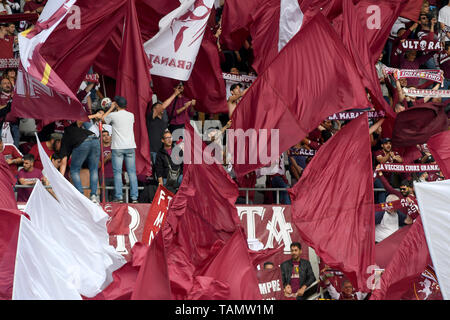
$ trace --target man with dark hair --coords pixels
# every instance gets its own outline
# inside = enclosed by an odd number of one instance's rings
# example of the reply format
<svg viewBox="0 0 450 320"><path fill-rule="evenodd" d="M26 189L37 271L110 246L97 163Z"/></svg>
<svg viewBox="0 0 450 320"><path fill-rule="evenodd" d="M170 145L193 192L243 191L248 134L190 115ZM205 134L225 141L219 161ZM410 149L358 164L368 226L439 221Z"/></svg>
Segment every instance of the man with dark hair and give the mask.
<svg viewBox="0 0 450 320"><path fill-rule="evenodd" d="M230 89L231 95L228 99L227 103L229 112L229 118L231 119L233 113L238 103L241 99L248 89L248 88L241 92L242 86L239 82L235 84L231 85Z"/></svg>
<svg viewBox="0 0 450 320"><path fill-rule="evenodd" d="M114 186L114 174L112 165L112 161L111 136L109 131L104 128L102 134L103 147L104 171L104 177L101 178L105 180L105 186ZM108 190L107 194L106 201L111 202L114 196L112 190ZM99 176L101 176L101 163L99 163Z"/></svg>
<svg viewBox="0 0 450 320"><path fill-rule="evenodd" d="M303 296L307 288L316 281L316 279L309 261L300 258L302 251L300 242L294 242L290 244L291 254L291 259L283 262L280 266L281 267L282 279L284 290L286 296L295 296L299 300L304 300L305 298Z"/></svg>
<svg viewBox="0 0 450 320"><path fill-rule="evenodd" d="M163 185L171 190L171 191L175 192L175 189L181 184L183 171L182 159L177 159L180 161L177 163L173 162L174 155L172 157L173 147L172 135L169 130L166 130L163 135L162 141L162 145L157 155L155 163L155 175L159 184Z"/></svg>
<svg viewBox="0 0 450 320"><path fill-rule="evenodd" d="M265 270L272 269L274 268L274 263L269 261L268 261L264 263L263 266Z"/></svg>
<svg viewBox="0 0 450 320"><path fill-rule="evenodd" d="M138 185L135 160L135 152L136 146L133 127L135 121L134 114L126 110L127 106L127 100L121 96L116 96L109 110L102 117L107 124L111 124L112 128L112 142L111 146L112 152L112 164L114 175L114 182L115 190L114 201L119 202L123 202L122 166L124 162L130 183L130 195L132 203L137 203L138 195ZM112 113L116 109L118 110Z"/></svg>
<svg viewBox="0 0 450 320"><path fill-rule="evenodd" d="M161 140L165 130L167 129L169 121L168 115L166 110L175 99L181 92L181 88L177 86L174 90L173 94L167 99L163 102L159 101L159 100L153 104L150 110L148 110L146 117L147 129L149 137L151 159L154 166L156 160L156 156L161 147L162 143Z"/></svg>
<svg viewBox="0 0 450 320"><path fill-rule="evenodd" d="M34 186L39 178L40 181L44 178L41 170L34 167L34 156L31 154L26 154L23 158L23 167L18 173L18 184L26 186ZM17 202L27 202L31 194L33 188L29 187L30 188L17 188Z"/></svg>
<svg viewBox="0 0 450 320"><path fill-rule="evenodd" d="M384 176L382 171L378 171L378 177L382 183L384 187L388 193L393 194L400 198L406 205L406 212L407 216L404 222L406 224L412 224L419 215L419 209L417 200L414 194L413 184L411 180L405 179L400 183L400 192L392 187Z"/></svg>

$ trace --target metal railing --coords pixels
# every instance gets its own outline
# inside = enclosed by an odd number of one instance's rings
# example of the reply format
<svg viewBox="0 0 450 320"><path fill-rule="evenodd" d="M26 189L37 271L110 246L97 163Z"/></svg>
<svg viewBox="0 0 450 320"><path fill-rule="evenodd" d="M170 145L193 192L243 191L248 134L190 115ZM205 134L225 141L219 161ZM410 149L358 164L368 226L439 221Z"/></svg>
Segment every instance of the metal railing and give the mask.
<svg viewBox="0 0 450 320"><path fill-rule="evenodd" d="M276 202L273 204L280 204L280 192L282 191L286 191L290 188L268 188L261 187L257 188L239 188L239 191L245 191L245 204L250 204L249 197L249 192L252 191L259 191L263 192L268 191L275 191L276 193ZM382 188L374 188L374 192L378 192L385 191L386 193L386 189ZM395 189L398 190L400 189Z"/></svg>
<svg viewBox="0 0 450 320"><path fill-rule="evenodd" d="M273 204L280 204L280 192L284 191L287 192L288 188L272 188L258 187L260 188L254 187L256 188L239 188L239 191L245 191L245 205L251 204L249 198L249 191L255 191L264 192L269 191L276 192L276 202ZM130 186L123 186L122 188L124 192L125 196L124 202L129 203L129 194ZM115 189L114 186L105 186L105 199L108 199L109 191ZM33 188L35 185L15 185L15 188ZM374 188L374 192L379 192L386 191L384 188ZM144 190L144 187L140 186L139 185L138 190ZM45 186L45 188L50 189L52 186ZM91 189L88 187L84 186L83 189ZM99 191L103 188L99 187ZM16 195L17 198L17 192ZM395 189L398 190L400 189Z"/></svg>
<svg viewBox="0 0 450 320"><path fill-rule="evenodd" d="M130 187L128 186L123 186L122 189L124 191L125 197L124 202L127 203L129 202L129 193ZM105 186L105 199L108 199L109 191L109 190L113 190L115 189L114 186ZM15 185L15 189L34 188L34 185ZM90 188L86 186L83 186L83 190L90 189ZM138 190L142 190L145 188L139 185ZM43 186L47 189L51 189L51 186ZM102 186L97 189L102 190ZM17 200L17 192L15 192L16 198Z"/></svg>

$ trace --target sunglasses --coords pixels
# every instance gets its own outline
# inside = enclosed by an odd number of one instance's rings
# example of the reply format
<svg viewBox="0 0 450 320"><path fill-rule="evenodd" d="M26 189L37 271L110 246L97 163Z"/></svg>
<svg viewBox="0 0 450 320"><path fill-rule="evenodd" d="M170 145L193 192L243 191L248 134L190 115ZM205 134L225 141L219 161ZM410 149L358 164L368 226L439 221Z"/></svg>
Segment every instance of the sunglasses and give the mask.
<svg viewBox="0 0 450 320"><path fill-rule="evenodd" d="M407 191L407 188L400 188L400 191Z"/></svg>

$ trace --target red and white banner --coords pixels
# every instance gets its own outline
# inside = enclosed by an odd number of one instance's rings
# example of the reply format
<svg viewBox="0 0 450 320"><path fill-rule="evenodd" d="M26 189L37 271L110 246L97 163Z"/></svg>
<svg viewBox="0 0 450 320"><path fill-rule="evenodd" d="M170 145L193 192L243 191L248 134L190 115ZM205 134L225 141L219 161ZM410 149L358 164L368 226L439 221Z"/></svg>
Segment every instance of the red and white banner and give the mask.
<svg viewBox="0 0 450 320"><path fill-rule="evenodd" d="M429 51L440 51L441 49L441 45L439 40L434 40L430 41L426 40L418 40L406 39L402 44L403 49L408 50Z"/></svg>
<svg viewBox="0 0 450 320"><path fill-rule="evenodd" d="M350 120L355 119L365 112L367 112L368 116L368 118L383 118L385 117L385 113L382 109L378 111L365 111L355 112L349 111L337 113L332 115L328 117L328 120Z"/></svg>
<svg viewBox="0 0 450 320"><path fill-rule="evenodd" d="M229 73L222 73L226 86L226 99L228 99L231 95L230 89L233 84L238 84L238 83L242 85L242 90L244 90L249 87L250 87L252 83L256 80L256 76L244 75L237 75Z"/></svg>
<svg viewBox="0 0 450 320"><path fill-rule="evenodd" d="M384 164L380 164L380 167L375 171L394 172L439 172L440 170L439 166L435 164L401 164L395 163L397 164L390 164L386 163Z"/></svg>
<svg viewBox="0 0 450 320"><path fill-rule="evenodd" d="M170 203L174 196L174 194L167 189L161 185L159 185L147 216L142 237L142 242L145 244L150 244L164 223L166 219Z"/></svg>
<svg viewBox="0 0 450 320"><path fill-rule="evenodd" d="M450 96L450 90L440 90L424 89L404 88L403 89L405 95L412 97L425 97L438 98L440 97L445 98L449 98Z"/></svg>
<svg viewBox="0 0 450 320"><path fill-rule="evenodd" d="M167 77L183 81L188 81L199 50L207 23L214 1L215 0L184 0L179 7L162 18L159 22L159 32L152 38L144 43L144 48L148 56L151 63L150 74Z"/></svg>

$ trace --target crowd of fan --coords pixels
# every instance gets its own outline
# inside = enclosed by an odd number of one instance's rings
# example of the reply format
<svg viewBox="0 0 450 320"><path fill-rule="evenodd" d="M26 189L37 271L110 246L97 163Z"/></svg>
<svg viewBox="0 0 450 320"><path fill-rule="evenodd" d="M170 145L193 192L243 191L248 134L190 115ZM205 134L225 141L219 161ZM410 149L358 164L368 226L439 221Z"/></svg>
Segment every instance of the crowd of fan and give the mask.
<svg viewBox="0 0 450 320"><path fill-rule="evenodd" d="M195 111L196 102L195 97L185 97L183 84L174 87L171 97L161 97L156 91L148 109L146 118L153 168L152 178L136 176L134 148L139 147L135 145L133 131L134 116L126 110L126 97L115 97L111 112L100 103L105 96L104 91L99 82L86 80L80 88L79 98L91 113L89 122L63 120L50 123L28 119L11 119L5 121L16 81L17 68L3 68L3 77L1 81L0 112L2 127L2 150L13 174L17 177L18 185L33 185L37 179L45 180L34 134L36 130L43 148L58 169L71 181L80 192L84 192L82 180L89 181L90 199L99 202L98 182L104 180L106 186L115 188L115 192L108 192L107 201L124 201L121 189L124 183L130 184L131 201L150 202L157 185L162 184L175 191L181 182L183 166L172 161L172 149L179 141L172 141L172 131L183 127L186 120L215 119L221 122L222 126L209 134L207 143L218 140L230 125L231 114L245 92L243 84L232 85L228 97L229 114L205 115ZM440 21L450 21L450 5L425 0L417 23L400 17L395 24L376 67L383 95L386 101L397 114L415 105L426 102L431 98L417 99L404 95L402 87L437 88L435 83L418 79L399 79L394 75L385 71L385 66L401 69L441 69L444 73L444 88L448 90L450 78L450 28ZM224 155L224 167L241 188L269 187L282 189L279 193L267 191L241 191L237 203L245 203L247 197L250 203L275 203L290 204L289 196L285 189L293 186L301 179L302 173L318 149L349 121L325 119L314 131L283 154L277 162L241 177L236 177L228 157ZM257 75L251 66L253 54L251 38L237 51L229 50L220 43L222 3L221 8L216 9L216 25L213 31L216 37L221 60L222 71L238 75ZM369 119L374 169L379 164L404 162L399 153L393 149L389 137L383 136L382 128L383 119ZM379 171L373 187L388 190L392 188L410 189L410 195L414 194L411 180L443 180L442 173L384 174ZM0 25L0 59L18 58L17 34L32 25L31 21L18 21ZM41 13L46 0L16 1L0 2L0 14ZM441 40L443 49L439 51L404 50L402 44L407 39L428 39ZM422 156L413 162L423 163L436 163L425 143L417 147ZM27 201L31 188L18 187L17 191L18 201ZM389 193L385 191L375 191L375 203L385 203ZM100 174L100 139L102 139L104 150L104 178ZM433 97L432 102L445 104L445 99ZM99 132L98 122L103 122L103 131ZM411 223L410 219L404 218L400 224ZM127 173L121 172L124 162ZM396 199L392 193L388 200ZM37 126L29 129L30 123ZM137 185L143 187L139 193Z"/></svg>

